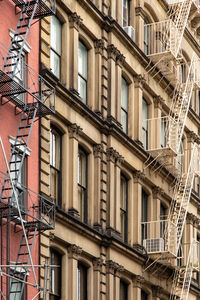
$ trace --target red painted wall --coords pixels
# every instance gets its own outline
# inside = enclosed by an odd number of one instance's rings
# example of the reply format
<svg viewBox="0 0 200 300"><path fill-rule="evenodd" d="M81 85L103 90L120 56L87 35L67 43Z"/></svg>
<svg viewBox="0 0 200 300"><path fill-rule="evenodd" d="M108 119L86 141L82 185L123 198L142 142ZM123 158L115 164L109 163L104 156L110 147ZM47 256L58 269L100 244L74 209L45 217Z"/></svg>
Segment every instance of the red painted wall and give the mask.
<svg viewBox="0 0 200 300"><path fill-rule="evenodd" d="M9 136L15 137L18 129L21 116L21 114L16 115L15 112L14 105L10 103L6 103L5 105L0 105L0 133L5 149L7 158L9 161L10 155L11 145L9 141ZM31 153L27 158L27 177L26 179L28 187L38 193L39 191L39 133L38 122L35 122L30 139L29 146ZM16 30L17 25L20 14L16 15L15 12L15 7L13 1L9 0L2 0L0 3L0 41L8 47L9 47L11 40L9 29ZM27 43L31 46L31 50L27 55L27 62L37 73L39 70L39 22L38 22L32 26L27 39ZM11 228L11 253L14 261L17 252L20 240L19 235L21 233L16 233L16 228ZM39 255L38 238L36 237L32 254L34 264L39 264ZM29 287L25 289L27 294L26 299L32 299L34 295L36 295L37 291L34 287ZM6 172L6 169L1 148L0 149L0 171ZM0 61L2 56L2 51L0 51ZM38 269L36 269L38 279ZM31 282L33 278L30 275ZM0 178L0 185L2 181ZM4 252L5 248L1 251ZM3 239L6 239L5 235ZM1 50L1 43L0 48Z"/></svg>

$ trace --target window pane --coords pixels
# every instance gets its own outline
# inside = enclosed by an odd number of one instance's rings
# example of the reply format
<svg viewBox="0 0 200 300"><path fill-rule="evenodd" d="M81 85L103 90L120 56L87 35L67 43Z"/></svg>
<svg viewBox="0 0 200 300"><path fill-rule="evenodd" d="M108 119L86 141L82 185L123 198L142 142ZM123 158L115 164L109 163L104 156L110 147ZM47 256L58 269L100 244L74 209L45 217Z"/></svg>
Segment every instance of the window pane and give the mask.
<svg viewBox="0 0 200 300"><path fill-rule="evenodd" d="M128 298L127 299L128 295L128 286L124 281L120 280L120 300L127 300Z"/></svg>
<svg viewBox="0 0 200 300"><path fill-rule="evenodd" d="M124 78L122 78L122 96L121 105L123 109L124 107L124 110L128 111L128 84Z"/></svg>
<svg viewBox="0 0 200 300"><path fill-rule="evenodd" d="M50 52L50 67L54 75L58 77L59 79L60 77L60 56L58 55L51 49Z"/></svg>
<svg viewBox="0 0 200 300"><path fill-rule="evenodd" d="M78 263L77 278L77 290L78 288L77 295L77 300L87 300L87 267L80 263Z"/></svg>
<svg viewBox="0 0 200 300"><path fill-rule="evenodd" d="M56 251L52 249L51 248L50 259L50 264L57 266L54 268L52 267L50 271L50 290L51 294L59 296L61 296L61 255ZM51 299L54 299L52 296Z"/></svg>
<svg viewBox="0 0 200 300"><path fill-rule="evenodd" d="M128 117L127 112L126 112L123 110L121 110L121 120L122 128L125 133L127 133L127 125Z"/></svg>
<svg viewBox="0 0 200 300"><path fill-rule="evenodd" d="M79 74L81 74L86 80L87 78L87 58L88 52L86 47L79 41L78 58L78 70Z"/></svg>
<svg viewBox="0 0 200 300"><path fill-rule="evenodd" d="M56 50L57 53L61 55L61 24L59 20L55 16L51 16L51 47Z"/></svg>
<svg viewBox="0 0 200 300"><path fill-rule="evenodd" d="M83 100L84 103L86 103L87 95L87 83L82 77L78 76L78 91L80 96Z"/></svg>
<svg viewBox="0 0 200 300"><path fill-rule="evenodd" d="M10 298L8 299L13 300L21 300L21 298L20 293L17 292L20 292L22 288L22 283L14 279L12 280L11 281L11 287L10 292L14 291L12 292L16 291L17 293L10 293Z"/></svg>
<svg viewBox="0 0 200 300"><path fill-rule="evenodd" d="M166 120L163 118L161 118L161 147L166 147Z"/></svg>

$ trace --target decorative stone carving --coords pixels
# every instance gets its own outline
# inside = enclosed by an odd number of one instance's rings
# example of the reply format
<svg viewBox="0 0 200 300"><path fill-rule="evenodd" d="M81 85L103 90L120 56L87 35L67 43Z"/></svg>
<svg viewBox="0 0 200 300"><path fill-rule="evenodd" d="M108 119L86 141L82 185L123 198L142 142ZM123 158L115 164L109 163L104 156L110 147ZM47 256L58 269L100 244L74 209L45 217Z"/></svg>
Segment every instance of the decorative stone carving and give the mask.
<svg viewBox="0 0 200 300"><path fill-rule="evenodd" d="M116 61L117 57L121 54L119 50L113 45L115 44L112 44L108 45L107 49L108 53L108 57L111 58Z"/></svg>
<svg viewBox="0 0 200 300"><path fill-rule="evenodd" d="M196 142L198 144L200 144L200 138L199 137L195 132L191 131L188 133L188 141L193 143Z"/></svg>
<svg viewBox="0 0 200 300"><path fill-rule="evenodd" d="M164 102L164 100L161 96L157 96L153 98L155 107L156 108L162 109L162 106Z"/></svg>
<svg viewBox="0 0 200 300"><path fill-rule="evenodd" d="M77 29L78 31L79 29L79 28L82 24L83 19L79 16L78 16L76 12L72 13L69 17L70 27L73 27Z"/></svg>
<svg viewBox="0 0 200 300"><path fill-rule="evenodd" d="M158 199L159 197L160 196L164 194L164 193L163 189L158 186L156 186L152 189L153 197L154 199Z"/></svg>
<svg viewBox="0 0 200 300"><path fill-rule="evenodd" d="M125 61L125 56L124 55L120 53L120 54L117 55L116 61L119 66L122 67Z"/></svg>
<svg viewBox="0 0 200 300"><path fill-rule="evenodd" d="M112 161L114 164L117 155L117 151L112 147L111 147L107 148L106 154L107 156L107 161Z"/></svg>
<svg viewBox="0 0 200 300"><path fill-rule="evenodd" d="M55 234L51 232L50 232L49 236L49 240L52 241L54 240L55 236Z"/></svg>
<svg viewBox="0 0 200 300"><path fill-rule="evenodd" d="M141 88L142 89L146 81L146 79L140 74L138 75L136 75L134 76L135 88Z"/></svg>
<svg viewBox="0 0 200 300"><path fill-rule="evenodd" d="M94 271L99 271L100 273L101 267L102 266L104 261L103 260L103 259L99 257L100 258L95 258L93 261Z"/></svg>
<svg viewBox="0 0 200 300"><path fill-rule="evenodd" d="M102 144L98 144L93 146L95 147L93 149L95 158L101 158L101 154L103 153L103 145Z"/></svg>
<svg viewBox="0 0 200 300"><path fill-rule="evenodd" d="M103 44L105 44L103 39L99 39L97 40L96 40L94 44L95 48L96 55L97 54L101 54L101 56L105 45Z"/></svg>
<svg viewBox="0 0 200 300"><path fill-rule="evenodd" d="M122 272L124 271L124 267L121 265L120 265L117 263L111 260L107 260L106 263L107 272L108 272L114 275L115 273L117 277L117 275L120 275L117 273Z"/></svg>
<svg viewBox="0 0 200 300"><path fill-rule="evenodd" d="M144 282L145 281L143 276L139 275L136 275L133 279L133 286L138 288L142 288L142 285Z"/></svg>
<svg viewBox="0 0 200 300"><path fill-rule="evenodd" d="M71 125L68 127L68 129L70 138L74 138L78 140L78 136L79 136L82 130L82 128L75 123Z"/></svg>
<svg viewBox="0 0 200 300"><path fill-rule="evenodd" d="M146 175L142 172L138 170L137 170L133 172L133 176L136 182L139 182L144 180L145 176Z"/></svg>
<svg viewBox="0 0 200 300"><path fill-rule="evenodd" d="M82 249L81 247L74 244L70 245L68 249L69 255L70 257L75 259L79 259L80 254L82 253Z"/></svg>
<svg viewBox="0 0 200 300"><path fill-rule="evenodd" d="M144 20L145 16L145 12L142 7L136 7L135 10L136 16L139 16L143 18Z"/></svg>

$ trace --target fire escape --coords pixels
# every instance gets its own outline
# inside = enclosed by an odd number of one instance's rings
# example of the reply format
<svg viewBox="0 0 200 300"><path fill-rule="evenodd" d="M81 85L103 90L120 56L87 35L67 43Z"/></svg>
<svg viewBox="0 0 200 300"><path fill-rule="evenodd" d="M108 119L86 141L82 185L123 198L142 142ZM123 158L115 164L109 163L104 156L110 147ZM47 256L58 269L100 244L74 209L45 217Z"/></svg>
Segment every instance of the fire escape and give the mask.
<svg viewBox="0 0 200 300"><path fill-rule="evenodd" d="M173 197L167 218L156 221L142 222L142 231L143 245L154 261L147 266L146 270L159 263L170 263L175 269L173 283L170 298L170 300L180 299L187 300L193 272L199 270L199 243L193 239L192 244L184 246L180 253L181 241L186 220L193 183L195 175L199 175L200 149L198 145L194 144L190 154L190 163L186 173L182 172L178 165L181 143L189 109L193 88L200 88L198 71L199 63L199 57L194 53L188 70L187 78L183 83L178 80L177 73L181 58L181 53L180 49L183 36L191 8L195 10L196 2L192 0L168 0L169 10L169 16L168 20L150 24L145 24L144 30L146 34L148 45L146 53L155 66L149 70L154 72L158 68L161 75L165 77L175 86L170 111L168 116L145 120L143 120L143 127L151 129L154 135L161 137L147 149L154 162L159 162L160 166L165 168L177 178ZM151 165L148 158L146 164L146 168ZM174 259L176 259L177 266L175 267ZM185 257L189 258L185 262Z"/></svg>
<svg viewBox="0 0 200 300"><path fill-rule="evenodd" d="M12 0L15 5L15 11L19 18L16 30L13 34L10 47L8 48L0 42L0 85L1 105L9 104L15 107L15 113L21 117L20 123L12 147L10 159L7 160L2 140L0 139L0 144L4 159L5 164L5 168L4 172L0 172L0 181L1 185L0 194L0 255L0 299L22 299L24 291L25 285L33 286L37 289L37 293L33 299L35 299L42 291L37 278L37 268L42 266L35 265L31 255L34 250L34 244L38 235L45 230L53 229L55 224L55 205L47 199L31 190L22 184L22 178L23 168L33 126L38 119L48 114L54 113L55 109L55 92L53 87L47 82L29 66L24 62L22 66L22 59L23 51L30 28L33 23L44 17L55 14L55 0ZM14 234L19 242L14 246L12 238ZM26 83L22 82L22 71L26 76ZM45 292L43 288L43 299L45 299Z"/></svg>

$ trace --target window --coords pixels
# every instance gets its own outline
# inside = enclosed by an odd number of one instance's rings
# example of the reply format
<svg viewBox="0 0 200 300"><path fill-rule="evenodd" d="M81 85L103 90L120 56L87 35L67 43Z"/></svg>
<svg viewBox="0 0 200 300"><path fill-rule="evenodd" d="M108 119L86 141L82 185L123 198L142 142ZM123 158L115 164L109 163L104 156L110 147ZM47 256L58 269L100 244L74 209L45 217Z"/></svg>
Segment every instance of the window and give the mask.
<svg viewBox="0 0 200 300"><path fill-rule="evenodd" d="M145 239L147 239L147 224L144 223L148 221L148 196L146 192L142 189L142 214L141 219L143 223L142 226L142 242Z"/></svg>
<svg viewBox="0 0 200 300"><path fill-rule="evenodd" d="M160 225L160 237L164 238L165 232L165 224L166 220L165 222L167 216L166 213L166 209L162 203L160 203L160 222L161 220Z"/></svg>
<svg viewBox="0 0 200 300"><path fill-rule="evenodd" d="M57 17L55 16L51 16L51 22L50 33L51 31L50 40L50 67L53 73L56 77L60 79L61 73L61 30L61 24Z"/></svg>
<svg viewBox="0 0 200 300"><path fill-rule="evenodd" d="M150 34L150 27L148 26L149 22L147 18L145 18L144 21L144 53L147 55L151 54L149 52Z"/></svg>
<svg viewBox="0 0 200 300"><path fill-rule="evenodd" d="M126 80L122 77L122 81L121 96L121 122L123 130L126 134L128 131L128 84Z"/></svg>
<svg viewBox="0 0 200 300"><path fill-rule="evenodd" d="M165 148L166 146L166 137L167 139L166 133L167 135L166 130L166 118L162 117L161 120L161 148Z"/></svg>
<svg viewBox="0 0 200 300"><path fill-rule="evenodd" d="M181 83L185 83L186 81L186 63L184 62L180 65L179 74L179 79Z"/></svg>
<svg viewBox="0 0 200 300"><path fill-rule="evenodd" d="M143 97L142 108L142 121L143 119L142 126L142 140L145 151L146 150L148 149L148 120L147 122L148 118L148 105L145 99Z"/></svg>
<svg viewBox="0 0 200 300"><path fill-rule="evenodd" d="M18 57L14 57L18 55L18 53L19 52L15 51L13 52L13 56L11 60L11 64L13 64L11 67L13 72L15 76L14 77L15 81L23 87L25 88L26 86L26 54L23 50L18 63L17 62ZM25 102L26 98L26 93L22 93L17 95L17 98L22 101ZM15 64L17 64L16 70L15 68Z"/></svg>
<svg viewBox="0 0 200 300"><path fill-rule="evenodd" d="M52 267L50 270L50 300L60 300L61 298L61 274L62 258L60 254L56 251L53 249L51 249L50 252L50 263L51 265L55 265L57 267Z"/></svg>
<svg viewBox="0 0 200 300"><path fill-rule="evenodd" d="M179 172L182 172L183 170L183 161L184 155L183 150L184 152L183 147L183 140L182 140L179 148L178 157L178 168Z"/></svg>
<svg viewBox="0 0 200 300"><path fill-rule="evenodd" d="M15 184L16 188L16 194L17 192L19 206L22 211L25 211L26 209L26 187L25 189L26 183L26 157L24 158L23 163L21 167L21 171L19 174L19 171L21 163L23 157L23 153L22 152L18 150L15 155L12 155L12 159L10 165L10 167L11 177ZM14 196L14 194L12 194L12 202L14 206L17 206L16 203Z"/></svg>
<svg viewBox="0 0 200 300"><path fill-rule="evenodd" d="M78 261L78 266L77 283L77 300L87 300L87 267L81 263L79 262Z"/></svg>
<svg viewBox="0 0 200 300"><path fill-rule="evenodd" d="M121 225L121 231L122 239L126 242L127 242L128 228L128 180L124 177L126 176L121 175L120 190L121 193L120 198L121 202L120 207Z"/></svg>
<svg viewBox="0 0 200 300"><path fill-rule="evenodd" d="M57 205L61 205L61 186L62 188L61 181L61 136L56 129L52 128L50 130L50 194L51 196L55 201Z"/></svg>
<svg viewBox="0 0 200 300"><path fill-rule="evenodd" d="M122 24L123 22L122 26L125 27L130 25L130 1L128 0L122 0L123 2L123 13L122 11L123 16L123 20Z"/></svg>
<svg viewBox="0 0 200 300"><path fill-rule="evenodd" d="M18 279L11 279L10 282L10 292L9 299L12 300L24 300L25 298L25 287L22 282L17 280ZM24 275L24 271L20 272L12 270L11 271L11 276L13 275L17 278L19 278L19 280L23 280ZM22 292L22 297L21 295ZM23 288L23 292L22 290ZM20 270L20 267L19 268Z"/></svg>
<svg viewBox="0 0 200 300"><path fill-rule="evenodd" d="M141 300L148 300L148 295L145 291L141 290Z"/></svg>
<svg viewBox="0 0 200 300"><path fill-rule="evenodd" d="M80 218L81 221L86 222L87 222L87 155L84 150L80 147L79 146L78 155L78 203Z"/></svg>
<svg viewBox="0 0 200 300"><path fill-rule="evenodd" d="M79 94L82 99L82 100L86 105L87 99L87 86L88 60L88 51L84 44L80 41L79 40L78 55L78 90Z"/></svg>
<svg viewBox="0 0 200 300"><path fill-rule="evenodd" d="M128 284L122 280L120 280L120 300L128 300Z"/></svg>

